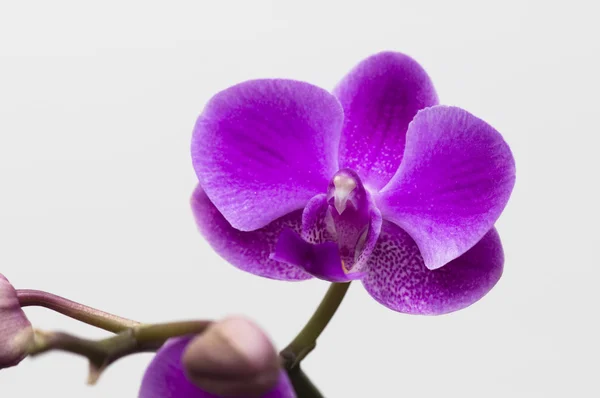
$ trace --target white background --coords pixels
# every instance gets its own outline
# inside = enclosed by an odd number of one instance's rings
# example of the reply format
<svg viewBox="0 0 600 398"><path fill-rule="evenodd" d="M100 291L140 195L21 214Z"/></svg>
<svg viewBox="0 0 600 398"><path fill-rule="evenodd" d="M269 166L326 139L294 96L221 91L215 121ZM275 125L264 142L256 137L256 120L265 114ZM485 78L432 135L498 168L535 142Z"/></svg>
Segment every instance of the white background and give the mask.
<svg viewBox="0 0 600 398"><path fill-rule="evenodd" d="M512 146L517 163L517 184L509 204L498 225L506 250L505 276L487 297L464 311L440 317L418 317L395 313L374 302L357 282L304 367L327 397L599 397L600 356L598 230L598 104L600 60L599 12L595 1L317 1L101 1L0 1L0 270L19 288L44 289L133 319L151 322L191 318L217 318L234 313L248 314L266 329L280 348L288 343L310 315L328 285L324 282L285 283L263 279L238 271L215 255L196 231L187 201L196 182L188 151L192 127L205 102L217 91L243 80L262 77L289 77L332 88L345 72L364 57L381 50L400 50L416 58L432 76L442 103L461 106L495 126ZM0 372L0 397L135 397L149 354L128 358L112 366L95 387L85 386L86 364L83 359L65 354L51 354ZM41 309L26 311L37 328L65 330L97 338L105 334Z"/></svg>

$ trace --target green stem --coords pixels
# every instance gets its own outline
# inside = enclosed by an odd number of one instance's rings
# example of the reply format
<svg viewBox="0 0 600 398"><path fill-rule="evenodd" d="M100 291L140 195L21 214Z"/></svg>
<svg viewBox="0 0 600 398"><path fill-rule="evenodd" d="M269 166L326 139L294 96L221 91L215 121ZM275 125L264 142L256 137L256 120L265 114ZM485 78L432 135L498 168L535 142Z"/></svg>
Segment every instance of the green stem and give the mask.
<svg viewBox="0 0 600 398"><path fill-rule="evenodd" d="M36 330L33 344L29 350L29 355L33 356L55 350L64 351L87 357L90 363L90 370L88 383L94 384L105 369L112 363L125 356L142 352L155 351L161 347L169 338L202 333L210 324L210 321L183 321L170 323L137 326L120 332L112 337L101 340L93 340L83 339L63 332L44 332Z"/></svg>
<svg viewBox="0 0 600 398"><path fill-rule="evenodd" d="M293 369L287 372L295 392L298 397L305 398L325 398L298 365Z"/></svg>
<svg viewBox="0 0 600 398"><path fill-rule="evenodd" d="M133 336L138 343L155 343L160 342L161 346L169 338L202 333L212 322L210 321L201 321L194 320L190 321L181 321L177 322L143 325L133 328L132 331Z"/></svg>
<svg viewBox="0 0 600 398"><path fill-rule="evenodd" d="M125 330L139 326L139 322L120 317L67 299L44 291L24 289L18 289L17 294L21 307L34 306L39 306L47 308L85 323L114 333L118 333Z"/></svg>
<svg viewBox="0 0 600 398"><path fill-rule="evenodd" d="M285 349L281 351L281 355L286 362L286 369L290 370L298 366L303 359L315 348L317 340L337 310L343 299L350 285L349 281L348 283L332 283L318 307L303 329L299 333L296 337Z"/></svg>

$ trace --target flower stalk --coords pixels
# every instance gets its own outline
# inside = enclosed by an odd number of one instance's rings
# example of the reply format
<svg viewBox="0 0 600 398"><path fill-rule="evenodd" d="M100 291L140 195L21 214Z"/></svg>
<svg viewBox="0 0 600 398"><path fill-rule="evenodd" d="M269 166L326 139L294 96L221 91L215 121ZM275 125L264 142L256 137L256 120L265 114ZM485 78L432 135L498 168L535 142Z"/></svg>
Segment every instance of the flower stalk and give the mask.
<svg viewBox="0 0 600 398"><path fill-rule="evenodd" d="M299 366L297 366L292 370L288 371L288 376L296 393L298 397L315 398L325 398Z"/></svg>
<svg viewBox="0 0 600 398"><path fill-rule="evenodd" d="M351 283L347 283L332 283L321 302L312 316L304 327L294 339L280 354L284 359L286 363L286 369L290 370L298 366L303 359L316 347L316 341L330 321L344 298Z"/></svg>
<svg viewBox="0 0 600 398"><path fill-rule="evenodd" d="M28 354L32 356L55 350L73 353L86 357L90 363L90 371L88 379L88 384L94 384L105 369L113 362L128 355L144 352L153 352L159 349L169 338L202 333L210 324L210 321L182 321L180 322L146 325L140 325L123 330L114 336L100 340L92 340L80 338L63 332L45 332L36 330L33 343L29 350Z"/></svg>
<svg viewBox="0 0 600 398"><path fill-rule="evenodd" d="M34 306L39 306L47 308L82 322L114 333L118 333L138 326L141 324L135 321L105 312L44 291L25 289L18 289L16 292L21 307Z"/></svg>
<svg viewBox="0 0 600 398"><path fill-rule="evenodd" d="M287 372L293 387L299 397L310 398L322 398L324 397L299 366L301 362L316 346L317 340L335 314L347 292L351 282L345 283L332 283L326 293L321 302L307 323L290 344L279 353L282 359L283 365Z"/></svg>

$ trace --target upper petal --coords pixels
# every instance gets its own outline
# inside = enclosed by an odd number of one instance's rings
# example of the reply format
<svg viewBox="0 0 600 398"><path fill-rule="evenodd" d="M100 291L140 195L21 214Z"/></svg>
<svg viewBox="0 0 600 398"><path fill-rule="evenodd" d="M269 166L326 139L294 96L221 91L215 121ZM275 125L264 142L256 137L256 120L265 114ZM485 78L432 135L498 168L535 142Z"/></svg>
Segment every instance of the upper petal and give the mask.
<svg viewBox="0 0 600 398"><path fill-rule="evenodd" d="M391 179L401 162L404 149L406 131L410 122L419 110L438 103L438 98L432 83L426 72L415 60L401 53L383 52L365 59L346 75L333 91L342 105L345 115L344 125L340 143L340 168L351 168L358 172L365 184L374 189L380 189Z"/></svg>
<svg viewBox="0 0 600 398"><path fill-rule="evenodd" d="M226 260L238 268L256 275L279 280L304 280L312 277L301 268L271 259L270 255L274 252L279 233L285 228L290 228L297 231L301 231L301 224L302 210L298 210L279 218L268 225L255 231L241 231L233 228L208 198L199 185L195 191L191 200L192 209L199 230L215 251Z"/></svg>
<svg viewBox="0 0 600 398"><path fill-rule="evenodd" d="M257 229L294 210L303 208L310 198L326 189L329 179L338 168L337 157L340 133L343 120L343 112L337 99L325 90L309 84L296 81L275 79L247 81L220 92L211 99L197 121L192 140L192 155L194 167L201 184L210 199L234 228L245 231Z"/></svg>
<svg viewBox="0 0 600 398"><path fill-rule="evenodd" d="M427 267L433 270L440 267L464 253L472 247L491 229L507 203L515 181L515 163L510 149L499 133L485 122L460 108L444 106L435 106L419 112L409 126L403 161L394 177L381 191L377 203L384 219L392 221L401 227L414 239L420 250Z"/></svg>
<svg viewBox="0 0 600 398"><path fill-rule="evenodd" d="M182 337L169 340L157 353L146 370L142 382L138 398L145 398L220 398L214 395L200 389L193 384L186 378L182 362L182 356L188 344L193 337ZM290 382L283 370L280 379L278 383L273 390L264 395L263 398L291 398L295 397Z"/></svg>
<svg viewBox="0 0 600 398"><path fill-rule="evenodd" d="M396 311L413 314L437 315L459 310L468 306L480 299L493 287L502 275L504 258L500 239L495 229L488 232L474 247L458 258L439 269L431 270L425 266L418 247L408 234L395 224L385 221L378 243L369 261L367 274L363 280L364 287L378 302Z"/></svg>

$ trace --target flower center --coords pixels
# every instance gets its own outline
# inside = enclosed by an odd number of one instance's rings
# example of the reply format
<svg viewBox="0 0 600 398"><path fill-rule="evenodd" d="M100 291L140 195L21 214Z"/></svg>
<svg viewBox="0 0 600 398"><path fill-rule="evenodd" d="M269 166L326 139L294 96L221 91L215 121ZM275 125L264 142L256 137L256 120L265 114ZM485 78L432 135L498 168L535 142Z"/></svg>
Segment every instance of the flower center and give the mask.
<svg viewBox="0 0 600 398"><path fill-rule="evenodd" d="M325 220L328 231L334 236L337 241L344 271L349 272L353 267L362 251L368 232L370 218L369 211L369 196L357 173L349 169L342 169L336 173L330 182L327 194L328 208Z"/></svg>
<svg viewBox="0 0 600 398"><path fill-rule="evenodd" d="M329 184L327 193L314 196L305 207L302 216L302 230L301 235L289 228L281 230L275 249L270 258L274 260L299 266L314 276L333 282L344 282L364 277L367 264L379 236L382 222L381 215L355 171L348 169L342 169L335 174Z"/></svg>

